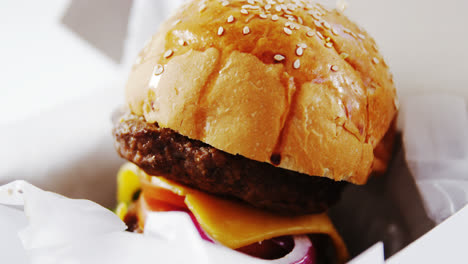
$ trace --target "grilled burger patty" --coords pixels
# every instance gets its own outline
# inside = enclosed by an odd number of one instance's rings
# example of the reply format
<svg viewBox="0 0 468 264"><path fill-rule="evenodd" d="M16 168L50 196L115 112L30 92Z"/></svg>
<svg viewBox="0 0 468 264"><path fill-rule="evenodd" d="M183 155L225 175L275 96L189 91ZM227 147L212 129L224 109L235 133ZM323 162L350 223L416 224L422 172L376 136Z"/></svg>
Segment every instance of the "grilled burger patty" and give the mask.
<svg viewBox="0 0 468 264"><path fill-rule="evenodd" d="M160 128L157 123L151 124L146 123L143 117L139 117L125 112L115 122L113 132L116 140L115 145L118 152L122 157L134 163L150 175L162 176L166 178L206 192L230 198L239 199L257 207L284 214L302 214L323 212L332 204L338 200L341 192L346 183L334 181L324 177L311 176L276 167L270 164L251 160L242 156L229 154L197 140L190 139L168 128Z"/></svg>

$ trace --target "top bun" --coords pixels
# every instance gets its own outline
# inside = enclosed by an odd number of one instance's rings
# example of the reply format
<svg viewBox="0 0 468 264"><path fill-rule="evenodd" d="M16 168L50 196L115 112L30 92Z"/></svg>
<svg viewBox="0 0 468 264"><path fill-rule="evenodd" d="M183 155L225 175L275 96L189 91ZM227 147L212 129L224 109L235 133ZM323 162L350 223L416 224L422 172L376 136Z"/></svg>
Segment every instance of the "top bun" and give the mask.
<svg viewBox="0 0 468 264"><path fill-rule="evenodd" d="M310 175L320 176L362 184L366 182L374 162L374 150L389 129L397 111L396 92L391 75L372 38L338 11L329 11L320 5L307 1L253 0L245 1L195 0L187 3L161 27L159 32L148 43L140 54L131 72L126 91L126 98L132 112L145 118L147 122L170 128L185 136L202 141L223 151Z"/></svg>

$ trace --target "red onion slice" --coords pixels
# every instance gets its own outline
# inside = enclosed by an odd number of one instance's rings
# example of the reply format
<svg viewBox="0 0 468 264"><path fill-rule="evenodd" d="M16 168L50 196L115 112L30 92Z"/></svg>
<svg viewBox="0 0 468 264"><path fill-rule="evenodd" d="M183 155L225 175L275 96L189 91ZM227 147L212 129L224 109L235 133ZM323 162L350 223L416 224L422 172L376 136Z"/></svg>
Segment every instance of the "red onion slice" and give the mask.
<svg viewBox="0 0 468 264"><path fill-rule="evenodd" d="M282 258L269 261L269 263L280 264L316 264L316 252L314 247L308 236L304 235L299 235L297 236L293 236L294 242L294 246L293 250Z"/></svg>
<svg viewBox="0 0 468 264"><path fill-rule="evenodd" d="M205 231L204 231L199 223L195 217L193 213L189 212L187 213L190 215L191 219L195 226L201 238L209 242L214 243L214 240L211 239Z"/></svg>
<svg viewBox="0 0 468 264"><path fill-rule="evenodd" d="M316 251L311 241L307 235L296 235L292 237L294 242L294 246L290 252L283 257L278 259L270 260L265 260L264 259L265 263L280 264L316 264ZM199 223L195 217L191 212L188 212L191 218L201 237L205 240L210 242L215 243L201 227ZM273 238L274 242L280 246L286 248L290 248L290 246L287 239L283 239L281 238Z"/></svg>

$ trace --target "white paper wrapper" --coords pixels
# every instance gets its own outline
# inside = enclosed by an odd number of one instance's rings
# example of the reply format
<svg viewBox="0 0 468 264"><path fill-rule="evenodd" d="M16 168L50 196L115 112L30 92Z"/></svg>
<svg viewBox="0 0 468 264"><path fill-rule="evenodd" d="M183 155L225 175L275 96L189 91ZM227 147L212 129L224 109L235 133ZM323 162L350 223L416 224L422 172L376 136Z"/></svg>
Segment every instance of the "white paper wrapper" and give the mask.
<svg viewBox="0 0 468 264"><path fill-rule="evenodd" d="M125 232L126 226L114 213L89 200L70 199L54 193L43 191L25 181L16 181L0 187L0 216L8 221L1 224L6 225L10 231L0 236L0 245L5 245L10 254L4 259L18 263L26 263L26 255L28 255L31 263L37 264L90 263L111 263L115 264L136 263L258 263L263 262L220 246L209 243L201 239L189 216L182 212L173 212L150 214L145 229L145 235ZM11 243L17 241L19 236L23 247ZM28 224L24 223L27 215Z"/></svg>
<svg viewBox="0 0 468 264"><path fill-rule="evenodd" d="M439 223L463 207L468 201L468 120L467 109L464 99L461 97L439 94L435 95L423 95L404 98L401 114L403 129L403 137L407 163L410 169L423 198L425 207L429 215L435 222Z"/></svg>
<svg viewBox="0 0 468 264"><path fill-rule="evenodd" d="M17 209L5 206L0 203L0 259L2 262L7 261L6 263L24 264L28 263L28 259L25 251L18 235L18 231L25 227L27 224L27 220L23 212Z"/></svg>

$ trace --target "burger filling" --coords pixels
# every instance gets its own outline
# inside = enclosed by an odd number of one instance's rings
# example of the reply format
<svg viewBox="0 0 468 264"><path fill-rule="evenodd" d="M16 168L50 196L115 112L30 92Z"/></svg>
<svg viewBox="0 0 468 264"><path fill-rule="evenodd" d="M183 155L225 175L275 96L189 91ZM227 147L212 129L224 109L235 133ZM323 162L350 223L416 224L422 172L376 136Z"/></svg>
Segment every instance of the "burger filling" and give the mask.
<svg viewBox="0 0 468 264"><path fill-rule="evenodd" d="M274 263L307 263L311 264L320 263L341 263L347 258L347 252L343 242L326 214L319 214L296 216L289 217L256 209L250 206L235 201L224 199L189 188L161 177L150 176L133 164L128 163L121 168L118 177L118 195L119 205L117 212L128 225L129 231L140 232L144 229L146 214L150 212L173 211L183 211L190 215L202 238L211 242L223 245L252 256L264 259L278 260Z"/></svg>
<svg viewBox="0 0 468 264"><path fill-rule="evenodd" d="M205 192L232 199L237 199L256 207L283 214L294 215L324 212L327 208L338 200L341 192L346 183L334 181L324 177L311 176L276 167L268 163L251 160L242 156L229 154L197 140L190 139L168 128L160 128L157 123L149 124L143 118L125 112L116 119L113 132L116 139L116 149L121 156L137 165L150 175L160 175L168 179ZM279 155L274 155L275 160L280 159Z"/></svg>

